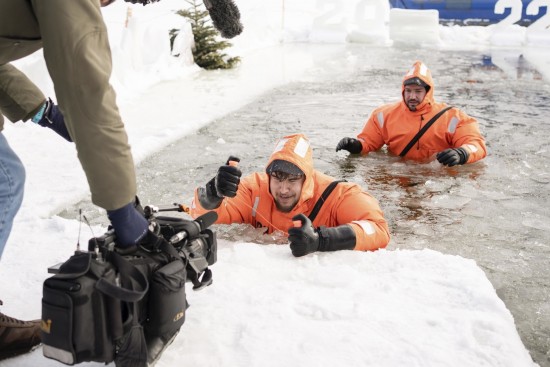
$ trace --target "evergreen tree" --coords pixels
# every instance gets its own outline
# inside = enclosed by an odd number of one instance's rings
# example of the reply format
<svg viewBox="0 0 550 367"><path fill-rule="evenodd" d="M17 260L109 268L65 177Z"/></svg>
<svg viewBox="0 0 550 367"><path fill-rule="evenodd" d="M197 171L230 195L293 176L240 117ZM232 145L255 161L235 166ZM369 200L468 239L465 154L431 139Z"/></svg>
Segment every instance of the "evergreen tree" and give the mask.
<svg viewBox="0 0 550 367"><path fill-rule="evenodd" d="M210 20L208 10L200 8L203 6L202 1L198 5L196 0L186 0L192 7L187 10L180 10L175 13L190 20L194 38L195 46L192 50L195 63L200 67L210 70L215 69L228 69L232 68L241 61L239 57L229 57L219 51L231 46L231 43L224 41L218 41L219 32L213 26L209 24ZM175 38L180 31L173 28L170 32L170 36L171 48L173 44Z"/></svg>

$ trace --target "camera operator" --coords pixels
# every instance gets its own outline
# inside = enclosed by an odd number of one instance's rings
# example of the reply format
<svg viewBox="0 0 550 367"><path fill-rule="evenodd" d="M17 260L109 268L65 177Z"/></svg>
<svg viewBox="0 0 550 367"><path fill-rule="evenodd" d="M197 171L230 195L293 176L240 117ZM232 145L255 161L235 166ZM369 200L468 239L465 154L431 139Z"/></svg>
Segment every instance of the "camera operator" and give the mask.
<svg viewBox="0 0 550 367"><path fill-rule="evenodd" d="M89 0L79 1L66 1L62 0L36 1L2 0L0 4L0 35L10 37L0 38L0 111L13 121L26 120L35 116L44 110L44 98L34 99L25 92L36 90L34 84L10 62L24 57L42 48L68 132L75 144L80 162L87 176L93 203L107 210L109 218L123 246L128 247L135 246L147 232L148 222L135 209L136 184L134 164L126 132L115 101L115 93L109 82L112 66L107 31L99 5L107 5L108 1ZM0 248L4 247L13 219L21 203L25 177L23 166L2 135L0 151L10 153L2 156L2 161L13 168L8 178L2 177L2 187L10 187L14 190L2 194L2 201L7 203L3 221L11 225L3 225ZM0 347L3 357L9 357L26 351L40 342L38 321L20 326L14 322L3 322L0 326L1 330ZM2 320L11 319L2 314ZM4 180L13 183L4 185Z"/></svg>
<svg viewBox="0 0 550 367"><path fill-rule="evenodd" d="M33 119L39 122L46 115L51 121L63 121L56 131L74 142L80 162L87 178L93 203L106 210L121 248L134 248L148 232L148 221L135 209L136 183L134 164L126 131L117 107L115 93L109 82L112 69L111 53L107 31L100 7L108 5L114 0L82 0L78 1L56 0L1 0L0 5L0 131L3 127L2 113L14 121ZM25 177L25 171L21 161L0 132L0 256L12 227L13 220L22 202ZM39 343L39 321L22 322L0 313L0 359L14 356L26 352ZM41 48L52 80L59 105L57 120L48 115L53 111L32 82L10 62L26 57ZM231 0L210 0L207 5L215 26L222 27L222 35L231 37L239 34L242 29L239 20L240 14ZM159 0L126 0L133 3L147 4Z"/></svg>
<svg viewBox="0 0 550 367"><path fill-rule="evenodd" d="M356 183L338 182L313 168L312 151L308 139L301 133L280 138L268 162L265 173L254 173L241 180L241 172L234 162L239 162L238 158L230 157L226 165L220 167L216 176L203 187L196 188L190 215L196 217L212 209L218 214L217 224L248 223L258 228L265 227L268 233L278 230L288 234L292 254L297 257L317 251L358 250L375 250L386 246L390 239L388 226L376 199L361 189ZM322 206L313 220L311 218L317 203ZM325 194L325 189L335 182L332 193Z"/></svg>

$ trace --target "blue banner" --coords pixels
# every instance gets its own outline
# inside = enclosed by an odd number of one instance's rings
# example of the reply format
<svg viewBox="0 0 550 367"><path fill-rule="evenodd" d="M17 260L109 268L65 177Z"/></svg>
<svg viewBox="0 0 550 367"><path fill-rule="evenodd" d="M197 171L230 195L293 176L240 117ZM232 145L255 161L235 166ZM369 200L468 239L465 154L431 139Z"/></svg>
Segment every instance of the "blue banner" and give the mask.
<svg viewBox="0 0 550 367"><path fill-rule="evenodd" d="M513 12L517 14L515 24L528 26L536 20L544 16L548 11L548 7L546 2L540 2L536 0L511 1L501 0L389 0L390 6L393 8L422 10L420 9L434 9L439 11L439 20L443 23L456 23L468 25L485 25L497 23L512 15ZM534 10L528 12L527 9L531 2L537 2L542 5L535 6L531 6ZM532 15L538 8L537 14ZM521 17L519 17L520 11L521 6Z"/></svg>

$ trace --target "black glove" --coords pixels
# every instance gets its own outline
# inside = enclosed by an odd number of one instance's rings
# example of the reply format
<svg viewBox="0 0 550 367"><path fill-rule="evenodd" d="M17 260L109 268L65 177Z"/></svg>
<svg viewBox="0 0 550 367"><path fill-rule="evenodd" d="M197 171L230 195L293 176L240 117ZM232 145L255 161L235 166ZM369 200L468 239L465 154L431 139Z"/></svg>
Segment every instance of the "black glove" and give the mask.
<svg viewBox="0 0 550 367"><path fill-rule="evenodd" d="M362 149L362 145L360 141L354 138L346 137L341 139L339 143L337 144L336 151L345 150L353 154L357 154L361 153Z"/></svg>
<svg viewBox="0 0 550 367"><path fill-rule="evenodd" d="M240 162L240 159L236 157L230 156L228 160L225 165L220 167L217 174L215 178L215 187L218 197L235 197L237 194L238 187L242 173L236 164L232 165L231 166L231 162Z"/></svg>
<svg viewBox="0 0 550 367"><path fill-rule="evenodd" d="M53 130L67 141L72 142L71 138L66 127L63 115L57 106L53 103L51 99L48 99L45 103L44 109L39 112L35 117L31 120L43 127L47 127Z"/></svg>
<svg viewBox="0 0 550 367"><path fill-rule="evenodd" d="M299 214L292 218L293 221L301 221L302 225L299 227L293 227L288 230L291 252L296 257L300 257L319 250L320 239L317 231L313 228L311 220L303 214Z"/></svg>
<svg viewBox="0 0 550 367"><path fill-rule="evenodd" d="M354 250L356 243L356 236L354 231L350 225L341 225L337 227L333 227L329 228L322 226L317 229L314 228L309 218L302 213L292 218L294 222L298 220L303 224L299 227L293 227L288 230L291 250L294 257L299 257L317 251L325 252L327 251Z"/></svg>
<svg viewBox="0 0 550 367"><path fill-rule="evenodd" d="M436 154L436 156L438 161L443 165L451 167L457 165L461 165L467 162L469 157L469 153L464 148L460 147L458 148L450 148Z"/></svg>
<svg viewBox="0 0 550 367"><path fill-rule="evenodd" d="M223 197L235 197L237 193L238 187L242 173L235 163L233 166L231 162L240 162L239 158L232 156L230 156L225 165L219 168L216 176L209 181L204 188L199 188L198 195L201 206L205 209L210 210L217 209L223 200Z"/></svg>
<svg viewBox="0 0 550 367"><path fill-rule="evenodd" d="M148 232L149 223L136 207L136 203L132 202L118 209L106 211L117 238L117 243L120 248L127 248L136 246Z"/></svg>

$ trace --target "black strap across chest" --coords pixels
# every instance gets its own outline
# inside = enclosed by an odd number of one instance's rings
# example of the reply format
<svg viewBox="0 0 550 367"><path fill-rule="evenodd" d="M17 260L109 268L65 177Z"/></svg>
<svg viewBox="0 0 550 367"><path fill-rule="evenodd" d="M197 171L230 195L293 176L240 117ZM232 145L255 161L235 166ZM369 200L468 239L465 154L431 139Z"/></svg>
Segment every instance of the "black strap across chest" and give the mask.
<svg viewBox="0 0 550 367"><path fill-rule="evenodd" d="M442 110L430 119L413 138L403 150L399 155L399 156L404 157L407 153L416 143L420 138L431 126L438 118L448 110L452 108L452 106L449 106Z"/></svg>
<svg viewBox="0 0 550 367"><path fill-rule="evenodd" d="M324 203L329 196L337 185L338 183L342 182L346 182L346 180L337 180L332 182L326 187L326 188L319 199L317 201L312 211L308 217L311 221L312 222L314 221Z"/></svg>

